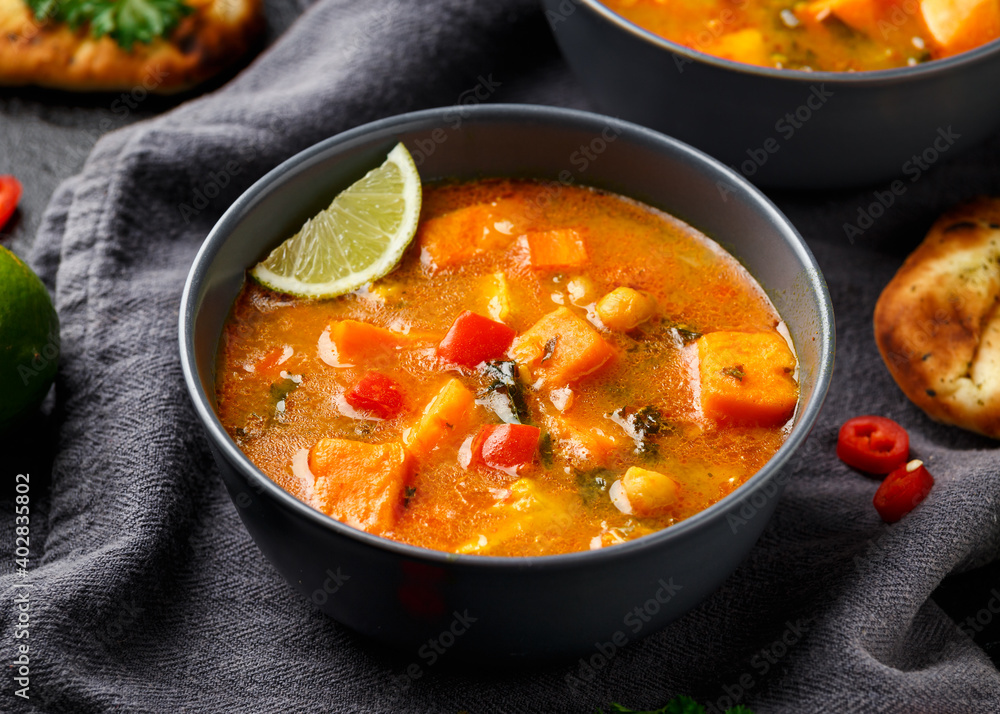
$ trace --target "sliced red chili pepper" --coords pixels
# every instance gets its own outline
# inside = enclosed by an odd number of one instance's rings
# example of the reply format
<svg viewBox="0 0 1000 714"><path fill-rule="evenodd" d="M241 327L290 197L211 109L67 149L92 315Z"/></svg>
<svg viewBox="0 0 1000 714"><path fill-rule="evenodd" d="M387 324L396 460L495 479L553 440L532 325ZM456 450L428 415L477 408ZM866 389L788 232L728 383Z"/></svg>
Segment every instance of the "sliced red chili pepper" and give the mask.
<svg viewBox="0 0 1000 714"><path fill-rule="evenodd" d="M888 473L906 462L909 454L909 437L904 428L894 421L884 417L868 415L853 418L844 423L839 432L837 447L837 456L847 464L867 473L880 475Z"/></svg>
<svg viewBox="0 0 1000 714"><path fill-rule="evenodd" d="M908 463L892 471L881 484L874 497L873 503L881 518L888 523L895 523L912 510L927 497L934 484L934 479L920 460L913 460Z"/></svg>
<svg viewBox="0 0 1000 714"><path fill-rule="evenodd" d="M489 467L500 470L516 469L532 461L536 452L540 435L540 429L534 426L515 424L481 426L473 442L473 454Z"/></svg>
<svg viewBox="0 0 1000 714"><path fill-rule="evenodd" d="M390 419L399 414L403 407L404 399L399 383L380 372L370 371L363 376L345 395L345 399L350 406L358 411L372 414L383 419Z"/></svg>
<svg viewBox="0 0 1000 714"><path fill-rule="evenodd" d="M516 335L515 329L467 310L458 316L437 349L439 355L449 362L471 368L485 361L502 358Z"/></svg>
<svg viewBox="0 0 1000 714"><path fill-rule="evenodd" d="M8 175L0 175L0 228L2 228L10 218L15 210L22 194L22 185L14 176Z"/></svg>

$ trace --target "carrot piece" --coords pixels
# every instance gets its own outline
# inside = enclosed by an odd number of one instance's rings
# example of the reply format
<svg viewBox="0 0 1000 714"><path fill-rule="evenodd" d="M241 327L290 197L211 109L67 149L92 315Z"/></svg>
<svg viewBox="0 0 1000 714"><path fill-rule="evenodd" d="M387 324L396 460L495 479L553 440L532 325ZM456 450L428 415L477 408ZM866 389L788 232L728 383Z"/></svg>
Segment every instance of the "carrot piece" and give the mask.
<svg viewBox="0 0 1000 714"><path fill-rule="evenodd" d="M489 204L478 204L461 208L422 222L418 230L416 238L421 248L421 261L424 266L432 270L449 267L469 260L488 251L502 249L511 243L516 235L514 226L521 221L518 201L499 200Z"/></svg>
<svg viewBox="0 0 1000 714"><path fill-rule="evenodd" d="M547 231L529 232L526 236L529 252L529 260L532 268L545 269L550 269L581 266L587 263L589 259L589 255L584 235L579 231L572 229L556 229Z"/></svg>
<svg viewBox="0 0 1000 714"><path fill-rule="evenodd" d="M314 488L316 503L323 512L351 526L373 533L381 533L393 527L403 506L405 491L411 473L409 456L399 443L375 444L336 438L320 439L309 451L309 469L316 477Z"/></svg>
<svg viewBox="0 0 1000 714"><path fill-rule="evenodd" d="M924 22L927 27L936 50L935 57L947 57L977 47L1000 36L1000 4L995 0L920 0L920 7Z"/></svg>
<svg viewBox="0 0 1000 714"><path fill-rule="evenodd" d="M444 385L426 407L423 414L417 424L404 434L404 442L409 453L418 458L423 458L453 435L462 432L469 423L475 404L475 396L459 380L452 378Z"/></svg>
<svg viewBox="0 0 1000 714"><path fill-rule="evenodd" d="M508 354L517 362L528 367L543 384L561 386L574 382L600 369L615 356L614 350L589 323L566 307L561 307L543 316L515 341Z"/></svg>
<svg viewBox="0 0 1000 714"><path fill-rule="evenodd" d="M363 322L352 320L343 320L330 323L319 339L318 349L321 359L332 366L339 367L349 367L390 355L401 348L414 346L421 343L435 342L441 338L439 333L426 331L396 332Z"/></svg>
<svg viewBox="0 0 1000 714"><path fill-rule="evenodd" d="M702 410L706 417L722 423L755 423L763 426L780 425L792 416L797 402L798 388L793 376L796 363L795 358L783 337L776 332L757 332L753 333L720 331L706 334L698 339L699 366Z"/></svg>

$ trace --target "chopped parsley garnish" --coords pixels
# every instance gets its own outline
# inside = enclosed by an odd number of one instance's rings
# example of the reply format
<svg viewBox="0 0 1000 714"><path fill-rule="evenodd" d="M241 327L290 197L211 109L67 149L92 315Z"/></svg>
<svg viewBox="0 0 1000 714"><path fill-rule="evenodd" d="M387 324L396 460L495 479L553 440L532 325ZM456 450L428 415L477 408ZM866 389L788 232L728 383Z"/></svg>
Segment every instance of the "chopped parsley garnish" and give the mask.
<svg viewBox="0 0 1000 714"><path fill-rule="evenodd" d="M107 35L123 48L130 51L135 42L148 44L155 39L166 35L175 28L182 18L191 13L194 9L180 0L26 0L36 18L43 21L64 22L74 29L85 25L89 27L90 34L97 38Z"/></svg>
<svg viewBox="0 0 1000 714"><path fill-rule="evenodd" d="M736 366L723 368L722 373L737 380L737 381L742 382L745 376L745 370L743 365L734 365Z"/></svg>
<svg viewBox="0 0 1000 714"><path fill-rule="evenodd" d="M554 460L553 445L553 438L549 432L543 432L539 440L538 450L543 466L548 467L552 465Z"/></svg>
<svg viewBox="0 0 1000 714"><path fill-rule="evenodd" d="M558 339L558 335L549 339L545 344L543 350L543 354L540 362L544 363L553 356Z"/></svg>

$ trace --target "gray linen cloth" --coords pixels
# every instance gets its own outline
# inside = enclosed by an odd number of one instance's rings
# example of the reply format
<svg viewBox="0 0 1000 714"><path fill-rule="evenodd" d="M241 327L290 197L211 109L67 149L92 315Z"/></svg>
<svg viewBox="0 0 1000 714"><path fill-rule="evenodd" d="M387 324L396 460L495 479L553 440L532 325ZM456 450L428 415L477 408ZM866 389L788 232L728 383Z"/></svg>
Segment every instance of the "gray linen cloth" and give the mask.
<svg viewBox="0 0 1000 714"><path fill-rule="evenodd" d="M5 670L0 710L48 712L592 712L615 700L636 708L658 706L677 694L691 695L716 711L740 702L759 712L1000 712L1000 675L981 649L928 597L946 575L995 561L1000 547L1000 457L993 442L931 422L896 390L875 349L869 320L877 295L938 210L978 192L997 191L998 141L943 164L911 186L873 227L850 242L841 227L873 199L870 190L778 198L809 241L828 278L838 317L838 361L832 390L815 432L792 464L787 491L758 546L722 588L691 614L604 660L569 661L528 669L457 668L445 658L414 681L403 675L417 653L385 651L327 618L281 579L250 540L221 484L183 386L176 343L178 306L183 280L203 237L230 202L268 169L310 144L363 122L413 109L468 101L469 91L486 80L496 89L491 99L588 106L562 63L535 0L410 2L321 0L249 68L219 91L101 139L81 173L60 187L44 220L31 261L53 288L62 324L63 354L52 423L52 481L33 485L33 564L25 579L10 574L13 538L4 537L0 650ZM833 453L837 429L846 418L861 413L886 414L910 429L914 449L938 479L930 499L897 526L883 525L870 505L877 483L840 464ZM30 643L30 700L13 695L15 646ZM30 588L30 640L15 639L19 597ZM13 507L3 508L4 533L13 533Z"/></svg>

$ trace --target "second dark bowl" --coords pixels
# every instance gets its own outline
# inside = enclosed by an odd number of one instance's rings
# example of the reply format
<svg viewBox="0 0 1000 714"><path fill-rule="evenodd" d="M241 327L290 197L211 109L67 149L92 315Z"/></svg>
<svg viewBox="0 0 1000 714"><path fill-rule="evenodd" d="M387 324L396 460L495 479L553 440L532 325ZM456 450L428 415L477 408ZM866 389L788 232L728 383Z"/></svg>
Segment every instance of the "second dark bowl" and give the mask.
<svg viewBox="0 0 1000 714"><path fill-rule="evenodd" d="M759 185L792 188L846 187L900 178L905 184L918 180L932 165L979 142L1000 128L1000 39L950 58L905 68L868 72L813 72L764 68L717 58L664 39L622 18L595 0L542 0L559 46L586 91L608 113L655 128L702 149Z"/></svg>

